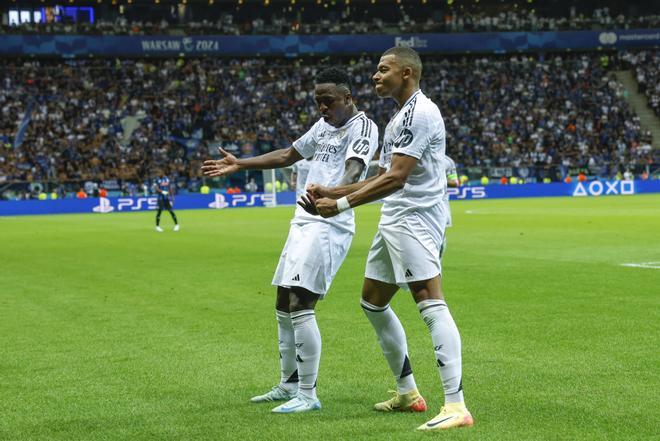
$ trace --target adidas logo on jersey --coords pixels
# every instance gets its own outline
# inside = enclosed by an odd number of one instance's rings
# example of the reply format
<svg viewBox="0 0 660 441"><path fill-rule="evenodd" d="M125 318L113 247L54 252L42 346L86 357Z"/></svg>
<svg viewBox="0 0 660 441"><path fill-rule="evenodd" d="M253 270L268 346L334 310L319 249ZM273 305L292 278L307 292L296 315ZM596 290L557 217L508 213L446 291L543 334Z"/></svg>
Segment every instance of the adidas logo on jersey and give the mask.
<svg viewBox="0 0 660 441"><path fill-rule="evenodd" d="M298 282L300 281L300 277L299 274L296 274L292 279L292 281L298 281Z"/></svg>
<svg viewBox="0 0 660 441"><path fill-rule="evenodd" d="M405 273L405 277L408 278L413 277L413 273L409 270L411 269L407 269Z"/></svg>

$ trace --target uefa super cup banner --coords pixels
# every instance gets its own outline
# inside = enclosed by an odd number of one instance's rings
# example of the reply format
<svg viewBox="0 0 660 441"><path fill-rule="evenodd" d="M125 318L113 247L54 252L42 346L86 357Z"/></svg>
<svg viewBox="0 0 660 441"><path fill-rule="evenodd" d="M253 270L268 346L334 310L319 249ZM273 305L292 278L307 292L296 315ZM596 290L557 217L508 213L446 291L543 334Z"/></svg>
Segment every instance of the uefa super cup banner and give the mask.
<svg viewBox="0 0 660 441"><path fill-rule="evenodd" d="M660 29L630 29L626 30L592 31L522 32L464 33L383 35L301 35L272 36L266 35L226 36L112 36L48 35L0 35L0 55L25 55L70 57L94 55L101 56L151 56L254 55L270 55L293 56L304 54L354 54L368 52L379 53L393 46L410 47L422 52L458 53L463 52L486 53L499 53L542 50L573 50L618 49L652 47L660 45Z"/></svg>
<svg viewBox="0 0 660 441"><path fill-rule="evenodd" d="M561 196L582 197L625 196L647 193L660 193L660 179L650 181L594 181L570 184L561 183L510 185L465 186L457 188L449 188L450 200L469 200L536 197L556 197ZM145 196L143 197L121 197L78 199L11 201L0 201L0 216L75 213L122 213L152 210L156 210L158 206L157 196ZM174 205L174 210L187 209L207 209L222 210L235 208L268 207L283 205L293 206L296 202L295 192L251 193L234 194L214 193L205 195L195 194L177 195Z"/></svg>

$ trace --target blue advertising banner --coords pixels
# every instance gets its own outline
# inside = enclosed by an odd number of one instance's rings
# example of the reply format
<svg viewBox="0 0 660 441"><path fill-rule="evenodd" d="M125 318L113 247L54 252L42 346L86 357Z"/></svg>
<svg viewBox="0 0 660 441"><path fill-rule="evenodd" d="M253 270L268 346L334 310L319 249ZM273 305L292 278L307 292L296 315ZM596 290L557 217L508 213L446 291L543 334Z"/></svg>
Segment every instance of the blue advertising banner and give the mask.
<svg viewBox="0 0 660 441"><path fill-rule="evenodd" d="M355 35L219 36L92 36L70 35L0 35L0 55L25 55L70 57L96 55L101 56L191 56L264 55L295 56L305 54L354 54L368 52L379 53L393 46L412 47L420 52L453 53L473 52L478 53L501 53L523 51L589 50L604 48L623 49L660 46L660 29L631 29L627 30L597 31L515 32L426 34L382 35Z"/></svg>
<svg viewBox="0 0 660 441"><path fill-rule="evenodd" d="M645 193L660 193L660 180L644 181L637 181L592 181L581 183L574 183L568 184L564 183L504 185L469 186L457 188L449 188L450 200L494 199L504 198L569 196L576 197L591 197L615 195L629 195Z"/></svg>
<svg viewBox="0 0 660 441"><path fill-rule="evenodd" d="M158 206L158 200L156 196L146 196L144 197L122 197L75 199L14 201L0 202L0 216L38 214L87 213L105 213L156 210ZM189 209L219 209L243 207L256 207L273 206L274 197L272 193L228 194L215 193L206 195L196 194L180 195L176 197L174 204L174 210ZM277 205L295 205L295 192L277 193Z"/></svg>
<svg viewBox="0 0 660 441"><path fill-rule="evenodd" d="M571 184L560 183L542 184L468 186L449 189L450 200L471 200L509 198L570 196L575 197L593 197L650 193L660 193L660 179L650 181L595 181ZM157 197L143 197L94 198L84 199L9 201L0 202L0 216L51 214L76 213L106 213L144 211L157 209ZM274 195L270 193L225 194L216 193L207 195L195 194L177 196L174 206L175 210L188 209L224 209L244 207L266 207L274 205ZM296 201L295 192L282 192L276 194L277 205L294 205Z"/></svg>

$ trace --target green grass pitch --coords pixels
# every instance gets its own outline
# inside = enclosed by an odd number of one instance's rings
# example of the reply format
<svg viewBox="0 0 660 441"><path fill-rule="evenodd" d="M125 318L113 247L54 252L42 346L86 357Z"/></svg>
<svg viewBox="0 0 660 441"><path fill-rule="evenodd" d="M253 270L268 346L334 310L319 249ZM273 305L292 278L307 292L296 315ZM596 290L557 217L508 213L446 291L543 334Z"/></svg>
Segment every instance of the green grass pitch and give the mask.
<svg viewBox="0 0 660 441"><path fill-rule="evenodd" d="M168 213L163 213L164 234L153 231L154 213L68 215L0 218L0 440L399 440L438 439L511 440L658 439L660 400L660 269L620 266L625 263L660 262L660 195L623 197L464 201L452 203L455 226L448 231L449 247L443 264L445 294L462 336L465 397L476 423L473 428L433 434L419 434L413 430L440 409L442 396L429 335L408 293L400 291L392 304L407 330L410 354L418 385L431 407L427 414L379 414L371 410L373 403L385 399L394 383L371 328L358 304L366 254L377 225L378 205L357 209L357 232L350 252L327 297L316 309L324 344L318 388L323 410L309 415L271 415L270 406L249 404L249 396L267 391L279 378L272 275L287 234L292 207L177 212L183 228L174 234Z"/></svg>

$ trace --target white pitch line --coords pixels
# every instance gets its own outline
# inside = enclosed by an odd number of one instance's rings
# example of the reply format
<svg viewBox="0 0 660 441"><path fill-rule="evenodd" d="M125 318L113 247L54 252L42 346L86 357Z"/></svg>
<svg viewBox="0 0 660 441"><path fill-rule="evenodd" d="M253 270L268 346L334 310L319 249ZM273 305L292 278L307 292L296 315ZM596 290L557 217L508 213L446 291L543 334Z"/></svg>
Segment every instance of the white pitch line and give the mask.
<svg viewBox="0 0 660 441"><path fill-rule="evenodd" d="M483 214L487 215L489 214L493 214L496 212L489 210L466 210L465 213L468 214L478 214L476 215Z"/></svg>
<svg viewBox="0 0 660 441"><path fill-rule="evenodd" d="M621 264L621 266L630 267L640 268L653 269L660 269L660 262L641 262L639 263L627 263Z"/></svg>

